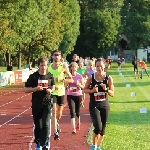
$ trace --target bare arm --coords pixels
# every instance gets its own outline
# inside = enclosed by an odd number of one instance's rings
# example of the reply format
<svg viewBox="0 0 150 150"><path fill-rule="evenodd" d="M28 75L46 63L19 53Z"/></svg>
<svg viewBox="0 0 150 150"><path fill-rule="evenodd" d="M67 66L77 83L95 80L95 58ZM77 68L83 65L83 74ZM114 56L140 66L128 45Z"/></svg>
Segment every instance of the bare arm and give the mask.
<svg viewBox="0 0 150 150"><path fill-rule="evenodd" d="M88 75L87 68L82 76L86 78Z"/></svg>
<svg viewBox="0 0 150 150"><path fill-rule="evenodd" d="M112 77L110 76L108 80L108 87L109 87L108 91L108 95L112 97L114 96L114 86Z"/></svg>
<svg viewBox="0 0 150 150"><path fill-rule="evenodd" d="M25 87L25 92L28 93L39 91L44 89L43 88L39 86L40 87L32 87L34 88L30 87Z"/></svg>
<svg viewBox="0 0 150 150"><path fill-rule="evenodd" d="M83 89L85 85L84 79L83 76L81 80L79 84L78 82L78 86Z"/></svg>
<svg viewBox="0 0 150 150"><path fill-rule="evenodd" d="M67 77L65 80L66 85L68 83L73 83L74 82L72 78L72 76L67 65L64 64L63 67L64 72Z"/></svg>
<svg viewBox="0 0 150 150"><path fill-rule="evenodd" d="M87 82L86 80L85 86L83 92L86 93L93 93L98 91L98 88L96 87L92 88L94 89L89 89L91 81L92 81L91 77L88 77Z"/></svg>

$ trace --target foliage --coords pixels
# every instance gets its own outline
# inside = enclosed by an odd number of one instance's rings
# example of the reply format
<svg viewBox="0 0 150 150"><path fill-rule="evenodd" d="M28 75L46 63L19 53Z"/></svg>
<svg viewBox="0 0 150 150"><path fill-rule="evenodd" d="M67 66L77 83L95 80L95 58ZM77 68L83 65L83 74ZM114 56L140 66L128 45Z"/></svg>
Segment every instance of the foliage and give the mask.
<svg viewBox="0 0 150 150"><path fill-rule="evenodd" d="M107 54L110 49L110 48L114 48L117 42L118 38L118 31L121 24L120 17L120 10L123 4L123 0L119 1L114 0L110 1L111 0L101 1L102 0L93 1L83 0L85 1L80 1L81 11L81 18L80 31L81 33L79 38L78 39L76 49L75 48L76 53L80 53L83 57L88 55L93 56L99 56L104 54L107 55Z"/></svg>
<svg viewBox="0 0 150 150"><path fill-rule="evenodd" d="M125 68L122 68L121 71L124 76L125 77L121 77L117 71L116 68L108 70L108 75L109 73L112 77L114 82L115 92L115 96L113 97L109 97L110 107L110 113L108 119L105 135L101 148L107 150L139 150L144 148L145 150L149 150L149 142L146 138L150 136L148 131L150 127L149 112L150 107L149 103L150 103L149 99L150 95L149 90L150 86L149 83L149 79L146 74L144 75L142 80L134 79L133 65L131 68L131 64L130 62L130 67L126 68L126 64L125 63ZM140 112L140 108L144 108L142 107L147 108L148 112L144 114ZM92 142L92 136L90 133L92 133L92 129L89 134L90 137L86 138L91 140L87 141L90 145ZM136 96L131 96L131 92L136 92ZM130 88L126 88L126 84L130 84L131 86ZM125 79L128 82L124 82ZM117 144L113 144L117 142Z"/></svg>
<svg viewBox="0 0 150 150"><path fill-rule="evenodd" d="M76 43L77 38L79 34L79 30L80 14L80 9L79 5L76 0L68 1L70 0L62 0L61 3L62 3L62 7L61 11L63 20L63 38L60 44L59 48L63 53L65 57L66 55L72 53L70 52L74 50L74 46Z"/></svg>
<svg viewBox="0 0 150 150"><path fill-rule="evenodd" d="M127 35L128 40L128 44L131 49L135 50L140 47L145 47L150 44L150 33L149 35L150 27L150 1L148 0L135 0L131 1L129 0L125 0L124 3L124 5L121 11L122 21L123 30L121 31L126 35Z"/></svg>

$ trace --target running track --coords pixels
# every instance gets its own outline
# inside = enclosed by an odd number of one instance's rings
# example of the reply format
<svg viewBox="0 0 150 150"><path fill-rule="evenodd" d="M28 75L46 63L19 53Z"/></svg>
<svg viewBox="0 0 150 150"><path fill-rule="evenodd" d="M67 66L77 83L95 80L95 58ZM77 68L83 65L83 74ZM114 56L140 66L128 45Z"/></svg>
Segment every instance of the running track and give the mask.
<svg viewBox="0 0 150 150"><path fill-rule="evenodd" d="M33 123L31 113L31 94L27 93L24 93L23 88L24 88L22 84L18 84L18 85L11 86L6 88L0 88L0 150L34 150L33 135L32 128L33 130ZM60 134L60 141L54 141L53 138L54 128L52 125L51 147L52 150L86 150L90 149L86 142L86 136L88 132L90 125L90 119L88 109L88 96L86 95L87 100L84 102L85 107L81 109L81 130L75 134L71 134L72 129L70 123L69 109L67 105L65 107L63 111L63 115L60 121L61 128L62 132Z"/></svg>

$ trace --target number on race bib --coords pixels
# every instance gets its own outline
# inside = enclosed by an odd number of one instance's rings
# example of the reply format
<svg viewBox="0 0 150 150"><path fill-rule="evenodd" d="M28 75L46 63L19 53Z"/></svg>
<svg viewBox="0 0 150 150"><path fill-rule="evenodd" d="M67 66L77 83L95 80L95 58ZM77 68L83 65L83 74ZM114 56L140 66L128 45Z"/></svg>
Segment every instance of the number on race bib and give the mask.
<svg viewBox="0 0 150 150"><path fill-rule="evenodd" d="M42 86L44 88L48 88L48 80L38 80L38 86Z"/></svg>
<svg viewBox="0 0 150 150"><path fill-rule="evenodd" d="M70 87L69 91L70 89L70 92L75 93L79 91L80 90L76 87Z"/></svg>
<svg viewBox="0 0 150 150"><path fill-rule="evenodd" d="M94 97L95 101L102 101L106 100L106 96L105 92L97 92L99 93L94 93Z"/></svg>

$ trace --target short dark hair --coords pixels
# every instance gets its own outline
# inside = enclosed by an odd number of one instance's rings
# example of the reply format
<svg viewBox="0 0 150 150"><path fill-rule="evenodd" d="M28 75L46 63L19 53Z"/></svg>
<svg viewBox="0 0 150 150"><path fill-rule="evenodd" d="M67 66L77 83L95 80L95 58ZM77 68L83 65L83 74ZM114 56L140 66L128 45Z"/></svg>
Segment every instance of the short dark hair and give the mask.
<svg viewBox="0 0 150 150"><path fill-rule="evenodd" d="M55 50L52 52L52 56L55 52L59 52L61 55L61 51L59 50Z"/></svg>
<svg viewBox="0 0 150 150"><path fill-rule="evenodd" d="M103 62L104 64L104 60L102 58L98 58L95 62L95 67L96 65L96 63L99 62Z"/></svg>
<svg viewBox="0 0 150 150"><path fill-rule="evenodd" d="M46 61L48 62L48 58L46 56L42 56L44 57L39 58L37 62L39 67L40 63L42 63Z"/></svg>

